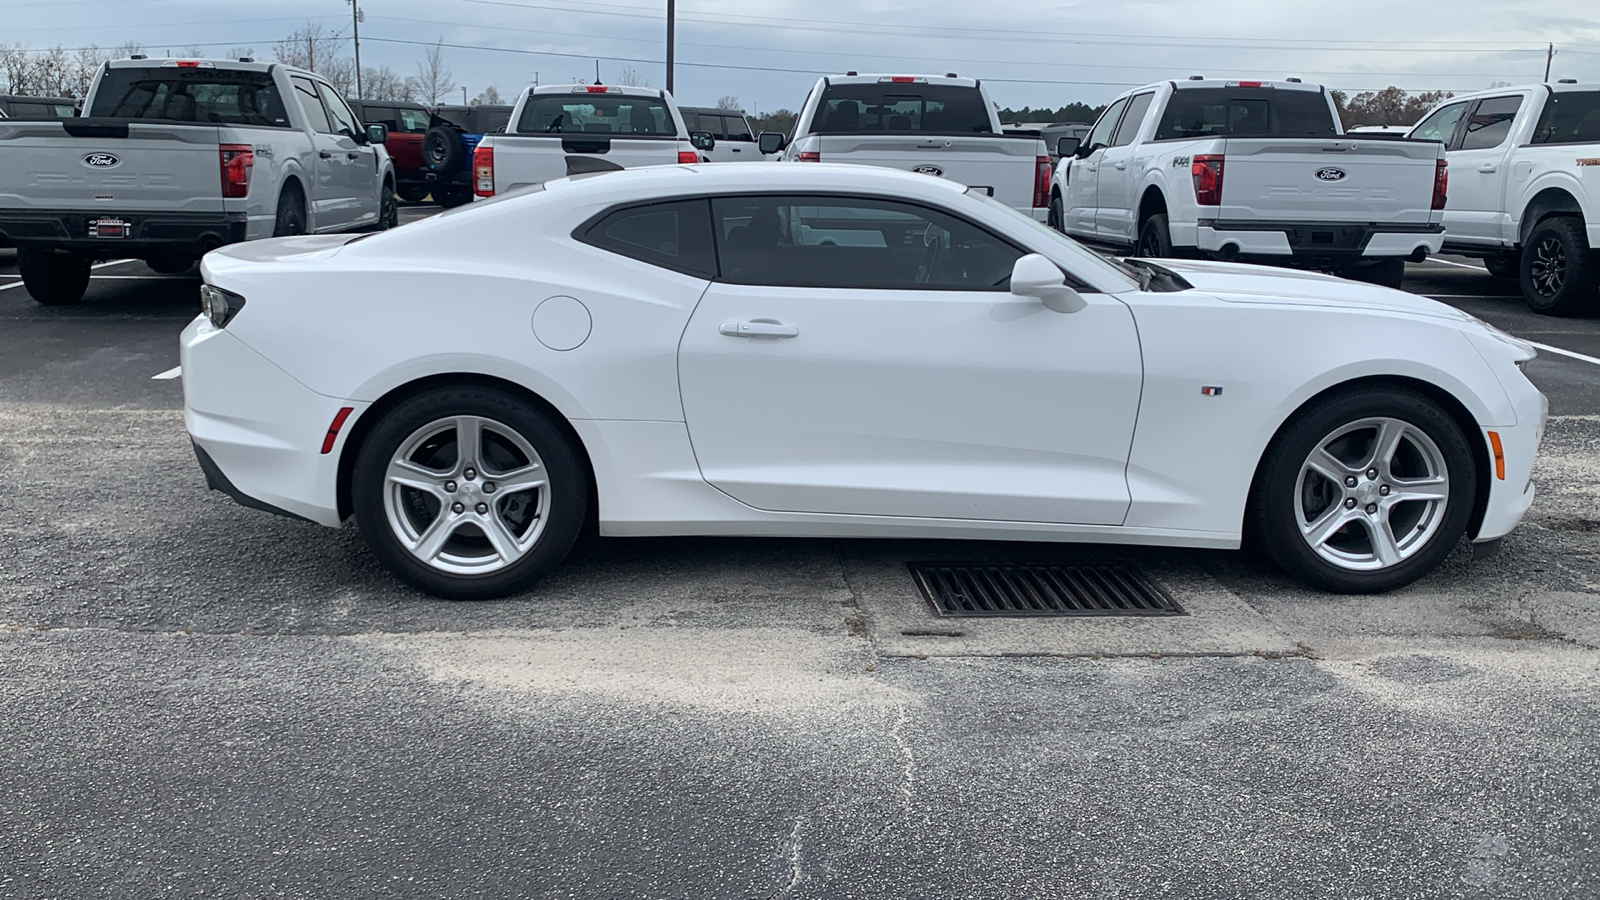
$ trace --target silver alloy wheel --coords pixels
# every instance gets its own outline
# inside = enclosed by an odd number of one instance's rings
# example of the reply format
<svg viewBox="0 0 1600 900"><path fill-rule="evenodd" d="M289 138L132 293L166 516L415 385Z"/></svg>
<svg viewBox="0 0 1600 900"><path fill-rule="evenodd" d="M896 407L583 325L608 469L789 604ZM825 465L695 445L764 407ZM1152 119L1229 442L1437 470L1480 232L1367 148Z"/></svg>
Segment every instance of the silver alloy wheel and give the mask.
<svg viewBox="0 0 1600 900"><path fill-rule="evenodd" d="M1554 237L1548 237L1541 241L1535 248L1530 261L1530 277L1536 291L1545 296L1553 296L1559 292L1565 280L1567 263L1565 249L1560 240Z"/></svg>
<svg viewBox="0 0 1600 900"><path fill-rule="evenodd" d="M1400 563L1427 545L1443 521L1449 498L1449 472L1442 453L1434 441L1419 428L1398 418L1378 417L1354 421L1325 436L1303 462L1296 486L1296 523L1304 540L1321 558L1341 568L1356 571L1382 570Z"/></svg>
<svg viewBox="0 0 1600 900"><path fill-rule="evenodd" d="M520 560L537 544L549 518L550 495L545 465L532 445L512 428L491 418L459 416L436 420L414 431L395 451L386 469L383 498L389 525L402 546L426 566L448 573L474 575L498 571Z"/></svg>

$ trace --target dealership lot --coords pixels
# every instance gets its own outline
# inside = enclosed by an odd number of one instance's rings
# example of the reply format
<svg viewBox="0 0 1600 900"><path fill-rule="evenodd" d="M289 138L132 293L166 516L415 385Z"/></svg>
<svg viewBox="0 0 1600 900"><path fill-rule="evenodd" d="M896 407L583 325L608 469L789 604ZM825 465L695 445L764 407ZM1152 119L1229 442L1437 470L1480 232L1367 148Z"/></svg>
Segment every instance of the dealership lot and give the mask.
<svg viewBox="0 0 1600 900"><path fill-rule="evenodd" d="M176 333L197 309L196 280L125 263L99 267L83 305L47 310L16 286L14 253L0 254L0 663L0 706L13 738L0 748L0 896L318 895L326 890L400 896L1248 896L1386 896L1565 897L1592 894L1600 879L1593 825L1600 813L1595 684L1600 657L1600 320L1538 317L1473 261L1451 257L1409 267L1406 289L1438 297L1547 348L1527 371L1552 400L1534 509L1497 558L1472 562L1463 548L1436 574L1392 596L1312 595L1244 554L995 544L707 539L585 540L559 574L526 597L488 604L446 604L404 589L374 564L353 527L332 531L247 510L203 486L179 413ZM914 559L1053 561L1112 557L1141 563L1192 615L1168 620L936 620L903 568Z"/></svg>

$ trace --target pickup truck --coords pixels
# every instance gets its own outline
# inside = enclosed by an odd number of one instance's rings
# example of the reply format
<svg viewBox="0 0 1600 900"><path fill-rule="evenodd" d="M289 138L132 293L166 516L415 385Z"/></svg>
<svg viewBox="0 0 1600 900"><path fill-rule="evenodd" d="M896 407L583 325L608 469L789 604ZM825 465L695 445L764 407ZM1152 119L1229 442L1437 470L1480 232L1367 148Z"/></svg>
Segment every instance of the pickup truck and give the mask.
<svg viewBox="0 0 1600 900"><path fill-rule="evenodd" d="M831 162L889 167L945 178L985 191L991 198L1045 221L1052 163L1044 141L1037 133L1005 133L988 91L979 80L955 76L863 75L852 73L821 78L811 90L797 118L792 139L778 133L765 133L757 139L762 154L782 151L780 162Z"/></svg>
<svg viewBox="0 0 1600 900"><path fill-rule="evenodd" d="M690 133L670 93L652 88L581 84L529 87L518 96L505 133L485 136L475 147L472 158L472 186L476 197L489 197L515 188L581 174L702 161L700 151L713 149L715 142L710 133Z"/></svg>
<svg viewBox="0 0 1600 900"><path fill-rule="evenodd" d="M1447 148L1451 192L1444 211L1446 251L1482 258L1491 274L1519 280L1523 297L1532 310L1551 315L1573 315L1600 308L1600 128L1600 86L1565 81L1501 88L1451 98L1431 110L1411 131L1411 138L1441 141Z"/></svg>
<svg viewBox="0 0 1600 900"><path fill-rule="evenodd" d="M1406 140L1399 136L1355 136L1344 133L1331 97L1322 87L1293 81L1213 80L1195 78L1157 83L1126 92L1111 102L1073 154L1059 166L1050 195L1050 224L1074 237L1128 249L1142 257L1197 256L1315 268L1397 288L1407 259L1419 262L1442 247L1446 180L1444 146L1437 142Z"/></svg>
<svg viewBox="0 0 1600 900"><path fill-rule="evenodd" d="M744 112L717 108L679 107L689 133L703 132L711 135L714 140L714 150L702 153L703 160L710 162L735 162L762 161L766 158L759 151L754 133Z"/></svg>
<svg viewBox="0 0 1600 900"><path fill-rule="evenodd" d="M159 272L181 272L217 246L272 236L392 227L397 221L393 166L382 146L388 134L382 125L363 127L338 94L321 76L281 65L247 61L151 60L135 57L102 65L85 99L85 117L53 120L0 120L0 243L17 246L20 273L30 295L45 305L76 303L85 292L94 260L140 258Z"/></svg>

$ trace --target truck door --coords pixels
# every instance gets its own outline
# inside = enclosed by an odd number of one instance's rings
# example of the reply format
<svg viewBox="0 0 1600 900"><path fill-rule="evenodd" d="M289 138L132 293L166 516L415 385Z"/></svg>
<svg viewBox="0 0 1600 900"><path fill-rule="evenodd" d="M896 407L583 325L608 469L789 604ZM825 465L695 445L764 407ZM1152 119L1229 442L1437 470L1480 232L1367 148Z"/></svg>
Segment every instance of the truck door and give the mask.
<svg viewBox="0 0 1600 900"><path fill-rule="evenodd" d="M1465 117L1464 126L1460 129L1457 147L1448 153L1450 171L1445 219L1448 236L1476 244L1497 245L1508 239L1509 215L1503 210L1507 179L1507 150L1512 126L1524 100L1520 94L1479 99Z"/></svg>
<svg viewBox="0 0 1600 900"><path fill-rule="evenodd" d="M1147 92L1136 95L1130 99L1125 113L1101 159L1097 191L1096 231L1103 240L1132 244L1136 241L1136 210L1138 198L1134 195L1144 168L1132 158L1138 147L1135 143L1155 94Z"/></svg>
<svg viewBox="0 0 1600 900"><path fill-rule="evenodd" d="M1063 227L1068 233L1083 237L1095 237L1099 170L1105 152L1128 101L1124 99L1115 102L1104 112L1080 147L1080 156L1072 161L1064 188L1063 207Z"/></svg>
<svg viewBox="0 0 1600 900"><path fill-rule="evenodd" d="M346 200L342 193L347 176L345 153L314 83L307 78L291 77L295 97L311 128L312 153L305 163L310 182L306 187L310 216L309 231L339 230L349 226L350 220Z"/></svg>
<svg viewBox="0 0 1600 900"><path fill-rule="evenodd" d="M337 134L338 151L343 153L343 167L340 171L340 193L345 206L344 218L354 225L375 224L380 214L380 199L377 150L366 141L360 122L347 105L329 85L318 82L317 88L331 117L333 127Z"/></svg>

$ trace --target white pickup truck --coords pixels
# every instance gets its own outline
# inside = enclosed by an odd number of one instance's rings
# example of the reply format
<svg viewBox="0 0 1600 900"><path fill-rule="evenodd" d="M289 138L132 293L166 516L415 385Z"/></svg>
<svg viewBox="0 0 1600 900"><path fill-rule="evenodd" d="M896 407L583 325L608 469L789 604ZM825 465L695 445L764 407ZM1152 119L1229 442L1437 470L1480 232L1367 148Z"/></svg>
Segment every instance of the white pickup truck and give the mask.
<svg viewBox="0 0 1600 900"><path fill-rule="evenodd" d="M109 62L99 70L85 100L85 117L47 120L8 119L0 123L0 246L16 245L21 276L31 296L45 305L76 303L84 295L95 259L142 258L159 272L182 272L219 245L274 236L394 226L398 219L393 165L382 145L388 134L383 125L363 126L328 82L311 72L252 61L150 60L137 57Z"/></svg>
<svg viewBox="0 0 1600 900"><path fill-rule="evenodd" d="M1519 279L1524 300L1536 311L1553 315L1574 315L1600 307L1600 128L1600 86L1563 82L1502 88L1448 99L1431 111L1410 131L1411 138L1441 141L1448 149L1450 195L1444 213L1446 251L1480 257L1496 276Z"/></svg>
<svg viewBox="0 0 1600 900"><path fill-rule="evenodd" d="M658 165L701 162L701 151L714 149L715 140L709 133L689 132L673 98L666 91L641 87L579 84L529 87L518 97L505 133L485 136L473 150L472 181L475 197L485 198L520 187L576 175Z"/></svg>
<svg viewBox="0 0 1600 900"><path fill-rule="evenodd" d="M1446 180L1443 144L1394 137L1344 134L1334 104L1323 87L1296 82L1193 79L1163 82L1128 91L1111 102L1072 156L1059 165L1051 191L1051 224L1074 237L1130 249L1144 257L1207 255L1227 260L1274 262L1319 269L1390 286L1399 286L1407 259L1419 261L1442 247Z"/></svg>
<svg viewBox="0 0 1600 900"><path fill-rule="evenodd" d="M896 168L946 178L986 192L990 196L1041 221L1045 220L1051 165L1045 142L1037 133L1005 133L996 108L982 82L971 78L904 75L863 75L825 76L815 84L797 116L793 137L767 132L757 139L763 155L782 151L781 162L827 162Z"/></svg>

